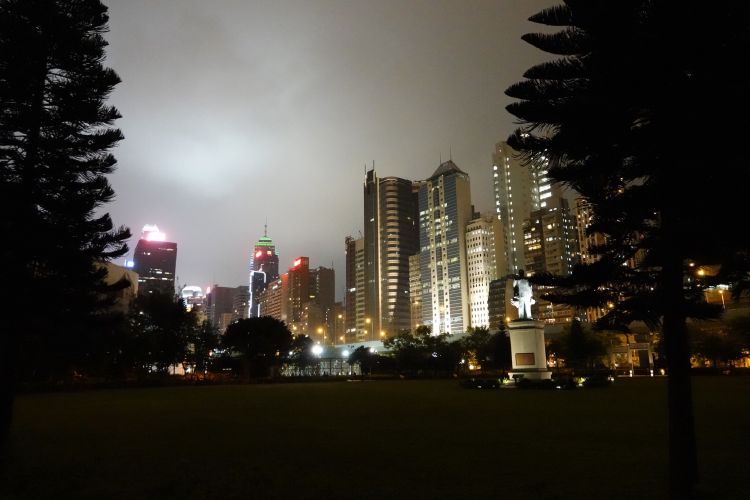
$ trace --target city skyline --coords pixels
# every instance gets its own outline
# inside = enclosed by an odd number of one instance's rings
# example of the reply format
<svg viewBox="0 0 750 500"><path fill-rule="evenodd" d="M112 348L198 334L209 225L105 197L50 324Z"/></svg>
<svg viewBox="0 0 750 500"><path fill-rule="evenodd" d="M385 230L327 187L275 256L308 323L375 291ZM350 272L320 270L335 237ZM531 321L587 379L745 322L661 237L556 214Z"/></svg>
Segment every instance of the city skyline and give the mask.
<svg viewBox="0 0 750 500"><path fill-rule="evenodd" d="M530 62L544 57L519 38L535 27L525 19L544 6L544 2L476 2L468 8L463 2L315 2L254 3L225 2L209 6L190 2L148 2L111 0L107 63L123 78L110 99L124 117L116 122L127 138L114 150L119 170L110 178L118 198L107 208L116 223L132 228L131 253L143 224L157 224L180 248L176 271L179 284L236 286L246 284L249 255L268 218L268 233L277 245L282 268L288 266L296 255L309 255L313 265L333 266L337 271L336 300L343 299L344 237L363 231L360 199L365 167L374 164L379 175L418 180L427 178L450 155L476 182L472 195L479 210L492 210L493 202L490 184L493 145L513 131L513 119L501 109L510 101L502 92Z"/></svg>

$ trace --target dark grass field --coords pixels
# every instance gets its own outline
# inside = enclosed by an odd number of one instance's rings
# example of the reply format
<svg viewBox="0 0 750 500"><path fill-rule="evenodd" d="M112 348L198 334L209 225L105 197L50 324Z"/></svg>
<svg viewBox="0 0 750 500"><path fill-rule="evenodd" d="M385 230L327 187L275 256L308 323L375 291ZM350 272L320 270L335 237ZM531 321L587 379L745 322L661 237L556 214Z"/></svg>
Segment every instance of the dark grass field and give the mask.
<svg viewBox="0 0 750 500"><path fill-rule="evenodd" d="M462 390L455 381L385 381L138 389L21 396L18 400L11 447L0 481L1 498L85 498L89 499L192 498L537 498L541 499L620 498L666 498L666 379L618 379L612 388L570 391ZM750 498L750 378L694 378L701 474L700 498Z"/></svg>

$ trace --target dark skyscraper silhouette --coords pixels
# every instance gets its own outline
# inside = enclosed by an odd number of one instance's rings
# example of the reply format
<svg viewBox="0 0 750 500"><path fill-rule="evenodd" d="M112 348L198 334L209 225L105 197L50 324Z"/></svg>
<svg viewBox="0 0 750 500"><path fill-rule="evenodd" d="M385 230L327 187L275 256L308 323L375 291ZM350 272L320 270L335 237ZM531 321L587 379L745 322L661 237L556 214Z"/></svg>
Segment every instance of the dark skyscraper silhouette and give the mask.
<svg viewBox="0 0 750 500"><path fill-rule="evenodd" d="M166 236L154 225L146 225L143 229L142 235L135 248L133 260L133 269L138 275L138 295L146 295L154 293L159 293L167 295L175 295L175 278L177 247L176 243L166 241Z"/></svg>

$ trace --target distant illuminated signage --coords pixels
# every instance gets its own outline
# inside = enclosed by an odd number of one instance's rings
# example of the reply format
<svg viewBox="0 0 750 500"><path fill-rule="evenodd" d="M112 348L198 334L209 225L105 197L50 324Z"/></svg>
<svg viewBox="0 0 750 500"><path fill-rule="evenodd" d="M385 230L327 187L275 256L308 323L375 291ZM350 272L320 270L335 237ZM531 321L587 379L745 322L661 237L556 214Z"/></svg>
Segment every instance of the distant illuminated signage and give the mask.
<svg viewBox="0 0 750 500"><path fill-rule="evenodd" d="M262 255L262 251L258 250L255 255L256 258L260 258Z"/></svg>
<svg viewBox="0 0 750 500"><path fill-rule="evenodd" d="M293 268L299 267L300 266L302 262L301 257L300 259L296 259L293 264Z"/></svg>

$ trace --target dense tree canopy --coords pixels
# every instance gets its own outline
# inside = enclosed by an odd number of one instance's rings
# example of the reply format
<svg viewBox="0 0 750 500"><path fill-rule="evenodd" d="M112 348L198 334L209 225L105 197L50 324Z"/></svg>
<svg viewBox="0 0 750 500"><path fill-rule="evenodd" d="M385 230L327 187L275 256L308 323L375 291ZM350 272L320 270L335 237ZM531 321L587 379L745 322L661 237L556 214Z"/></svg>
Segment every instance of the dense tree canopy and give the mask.
<svg viewBox="0 0 750 500"><path fill-rule="evenodd" d="M279 367L288 354L293 340L292 334L284 322L269 316L263 316L254 318L242 319L231 324L227 329L222 341L223 346L231 352L240 355L243 362L244 375L248 381L252 374L264 377L270 375L269 371Z"/></svg>

